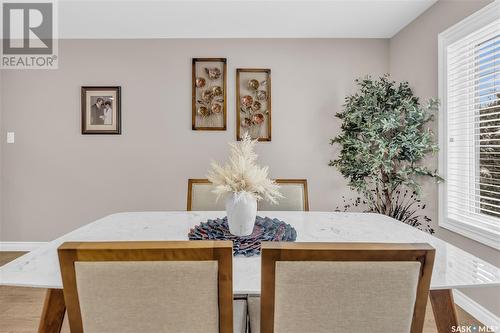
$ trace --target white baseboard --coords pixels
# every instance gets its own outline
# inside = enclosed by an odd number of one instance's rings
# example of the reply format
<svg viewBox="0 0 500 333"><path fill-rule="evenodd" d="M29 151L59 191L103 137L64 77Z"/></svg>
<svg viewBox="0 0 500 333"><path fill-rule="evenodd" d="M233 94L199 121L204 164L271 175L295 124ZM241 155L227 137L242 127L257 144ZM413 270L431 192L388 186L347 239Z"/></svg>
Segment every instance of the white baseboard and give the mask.
<svg viewBox="0 0 500 333"><path fill-rule="evenodd" d="M27 252L32 251L45 244L47 243L45 242L0 242L0 251L23 251Z"/></svg>
<svg viewBox="0 0 500 333"><path fill-rule="evenodd" d="M479 321L483 324L490 327L500 327L500 318L467 296L463 293L457 290L453 290L454 298L455 303Z"/></svg>

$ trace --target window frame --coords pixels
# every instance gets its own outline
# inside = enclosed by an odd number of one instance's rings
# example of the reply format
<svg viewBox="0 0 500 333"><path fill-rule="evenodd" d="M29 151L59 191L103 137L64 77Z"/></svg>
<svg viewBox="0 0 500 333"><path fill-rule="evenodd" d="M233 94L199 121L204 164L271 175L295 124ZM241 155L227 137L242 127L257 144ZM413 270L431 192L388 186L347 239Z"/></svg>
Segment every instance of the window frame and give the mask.
<svg viewBox="0 0 500 333"><path fill-rule="evenodd" d="M447 48L448 46L498 19L500 11L500 1L495 1L449 28L438 35L438 95L441 103L439 110L439 136L438 140L440 149L438 159L439 170L440 175L446 180L439 185L438 206L439 210L438 221L439 226L486 245L494 248L500 251L500 231L494 229L487 223L478 222L473 224L459 221L447 218L447 187L446 183L447 175L447 153L448 149L447 116Z"/></svg>

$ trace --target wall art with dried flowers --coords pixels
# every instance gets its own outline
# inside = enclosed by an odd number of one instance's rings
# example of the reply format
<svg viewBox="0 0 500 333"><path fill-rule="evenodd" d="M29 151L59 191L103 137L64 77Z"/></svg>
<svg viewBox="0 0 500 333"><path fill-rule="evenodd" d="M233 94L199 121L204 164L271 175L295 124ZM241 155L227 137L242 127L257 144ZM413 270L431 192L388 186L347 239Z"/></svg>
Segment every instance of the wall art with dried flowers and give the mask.
<svg viewBox="0 0 500 333"><path fill-rule="evenodd" d="M271 141L271 69L243 68L238 68L236 74L237 134L237 140L241 140L244 133L248 133L251 138L261 141Z"/></svg>
<svg viewBox="0 0 500 333"><path fill-rule="evenodd" d="M193 58L192 63L192 130L226 130L227 113L226 110L227 106L226 101L226 82L227 62L226 58Z"/></svg>

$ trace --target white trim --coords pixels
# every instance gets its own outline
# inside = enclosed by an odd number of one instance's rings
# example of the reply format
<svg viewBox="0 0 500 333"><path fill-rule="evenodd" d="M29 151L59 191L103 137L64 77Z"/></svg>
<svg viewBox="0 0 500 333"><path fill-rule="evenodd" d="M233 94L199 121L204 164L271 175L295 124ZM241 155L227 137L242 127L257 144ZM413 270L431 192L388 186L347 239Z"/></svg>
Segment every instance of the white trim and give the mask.
<svg viewBox="0 0 500 333"><path fill-rule="evenodd" d="M439 226L459 234L493 248L499 250L500 250L500 245L499 238L497 234L489 230L481 228L475 225L470 224L459 221L444 218L439 221Z"/></svg>
<svg viewBox="0 0 500 333"><path fill-rule="evenodd" d="M447 62L446 52L447 46L498 19L500 11L500 0L495 1L439 34L438 37L438 93L440 104L438 119L439 126L438 141L440 150L438 155L439 169L439 173L445 180L444 182L439 185L439 194L438 198L439 206L438 225L442 227L496 249L500 251L500 243L498 235L494 230L489 230L448 219L446 214L447 210L446 204L446 173L447 167L446 163L447 149L447 117L446 112L447 98L446 94Z"/></svg>
<svg viewBox="0 0 500 333"><path fill-rule="evenodd" d="M500 318L467 296L462 292L458 290L453 290L454 298L455 303L483 324L490 327L500 327Z"/></svg>
<svg viewBox="0 0 500 333"><path fill-rule="evenodd" d="M48 242L0 242L0 252L5 251L32 251L47 243Z"/></svg>

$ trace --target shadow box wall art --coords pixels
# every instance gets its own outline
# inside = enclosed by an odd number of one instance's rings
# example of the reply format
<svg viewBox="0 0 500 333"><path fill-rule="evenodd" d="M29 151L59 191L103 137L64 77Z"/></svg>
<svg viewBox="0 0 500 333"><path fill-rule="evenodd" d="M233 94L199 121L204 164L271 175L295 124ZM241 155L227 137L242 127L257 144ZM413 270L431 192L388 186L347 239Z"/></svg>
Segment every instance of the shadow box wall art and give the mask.
<svg viewBox="0 0 500 333"><path fill-rule="evenodd" d="M121 86L83 86L81 89L81 104L82 134L121 134Z"/></svg>
<svg viewBox="0 0 500 333"><path fill-rule="evenodd" d="M251 138L261 141L271 141L271 69L244 69L238 68L236 74L236 89L237 111L237 140L240 140L244 133L248 132Z"/></svg>
<svg viewBox="0 0 500 333"><path fill-rule="evenodd" d="M226 130L226 87L227 65L226 58L193 58L192 65L192 130Z"/></svg>

